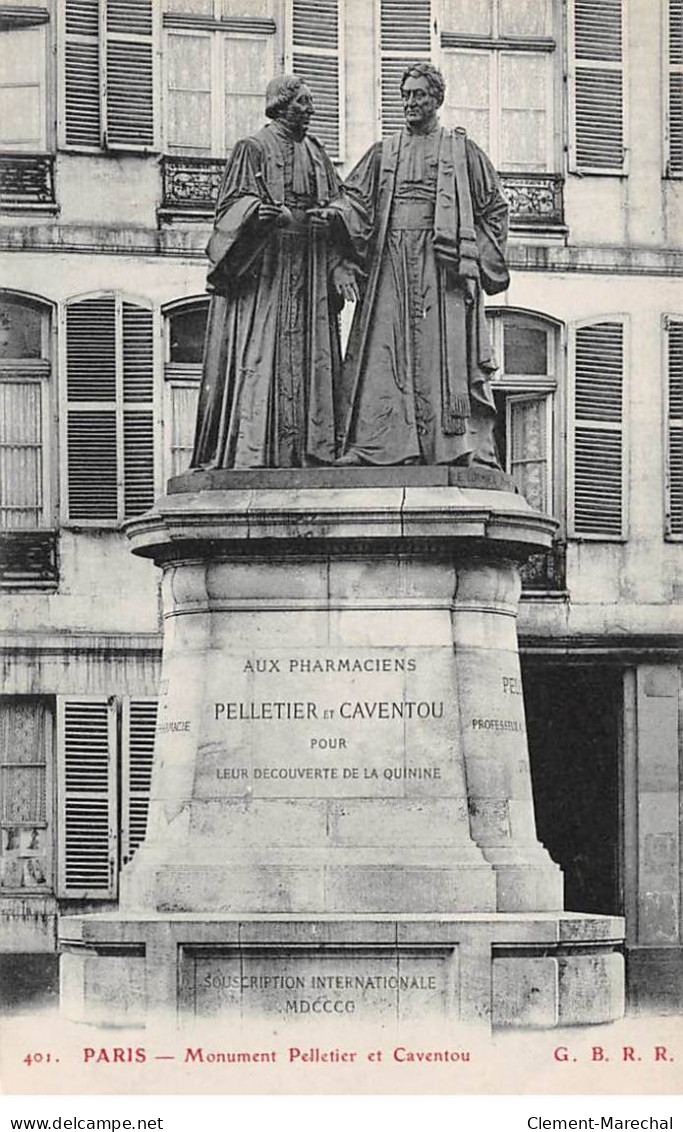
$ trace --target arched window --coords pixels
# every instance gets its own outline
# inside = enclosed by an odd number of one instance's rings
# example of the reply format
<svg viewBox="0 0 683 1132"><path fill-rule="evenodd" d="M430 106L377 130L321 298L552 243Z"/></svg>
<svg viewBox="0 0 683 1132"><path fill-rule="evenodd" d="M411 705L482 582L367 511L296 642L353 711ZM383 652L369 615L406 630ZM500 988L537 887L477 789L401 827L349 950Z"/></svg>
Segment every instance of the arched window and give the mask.
<svg viewBox="0 0 683 1132"><path fill-rule="evenodd" d="M164 462L167 477L176 476L188 470L193 446L197 400L202 369L202 359L209 300L204 297L174 305L166 310L165 396L164 402L165 440Z"/></svg>
<svg viewBox="0 0 683 1132"><path fill-rule="evenodd" d="M0 529L27 531L49 527L53 521L50 484L50 445L49 424L51 415L50 396L50 308L39 300L9 292L0 292Z"/></svg>

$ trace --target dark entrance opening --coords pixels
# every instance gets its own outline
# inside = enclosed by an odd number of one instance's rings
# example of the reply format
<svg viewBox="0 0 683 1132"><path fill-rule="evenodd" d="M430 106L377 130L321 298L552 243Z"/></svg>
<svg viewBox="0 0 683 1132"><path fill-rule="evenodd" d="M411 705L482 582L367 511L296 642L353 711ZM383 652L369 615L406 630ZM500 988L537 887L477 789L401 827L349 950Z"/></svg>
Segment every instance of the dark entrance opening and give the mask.
<svg viewBox="0 0 683 1132"><path fill-rule="evenodd" d="M526 714L538 837L564 871L566 910L621 915L623 911L620 857L620 760L621 674L615 669L566 664L561 667L528 659L523 665Z"/></svg>

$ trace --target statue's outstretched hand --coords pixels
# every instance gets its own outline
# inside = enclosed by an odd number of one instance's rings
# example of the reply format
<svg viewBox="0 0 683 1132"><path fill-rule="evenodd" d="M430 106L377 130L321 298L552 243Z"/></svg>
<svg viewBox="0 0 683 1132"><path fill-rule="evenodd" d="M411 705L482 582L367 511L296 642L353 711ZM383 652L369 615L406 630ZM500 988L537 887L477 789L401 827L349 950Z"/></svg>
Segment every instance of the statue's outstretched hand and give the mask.
<svg viewBox="0 0 683 1132"><path fill-rule="evenodd" d="M358 302L360 298L359 280L365 278L365 274L358 265L345 260L335 266L332 272L332 279L337 294L347 302Z"/></svg>

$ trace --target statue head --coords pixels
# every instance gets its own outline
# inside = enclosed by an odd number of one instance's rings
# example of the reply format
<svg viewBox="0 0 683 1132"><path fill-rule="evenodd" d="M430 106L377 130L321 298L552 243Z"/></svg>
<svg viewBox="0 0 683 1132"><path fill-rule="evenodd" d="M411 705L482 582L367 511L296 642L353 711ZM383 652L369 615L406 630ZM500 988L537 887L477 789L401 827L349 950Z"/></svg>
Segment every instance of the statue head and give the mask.
<svg viewBox="0 0 683 1132"><path fill-rule="evenodd" d="M445 81L440 71L429 62L419 62L408 67L403 74L400 87L407 127L415 131L423 130L436 120L436 114L445 97Z"/></svg>
<svg viewBox="0 0 683 1132"><path fill-rule="evenodd" d="M266 117L280 121L287 125L295 137L302 138L306 133L314 108L310 89L300 77L295 75L284 75L271 80L266 89Z"/></svg>

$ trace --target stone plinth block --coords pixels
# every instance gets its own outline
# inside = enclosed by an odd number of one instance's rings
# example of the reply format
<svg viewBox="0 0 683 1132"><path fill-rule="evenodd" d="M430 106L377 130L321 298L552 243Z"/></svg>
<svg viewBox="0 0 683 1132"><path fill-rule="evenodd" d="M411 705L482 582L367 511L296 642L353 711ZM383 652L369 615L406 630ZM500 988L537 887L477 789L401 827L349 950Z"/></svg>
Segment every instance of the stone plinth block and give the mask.
<svg viewBox="0 0 683 1132"><path fill-rule="evenodd" d="M624 927L619 918L563 913L488 913L400 918L380 914L350 917L163 915L156 913L130 913L62 918L60 932L63 1013L73 1021L93 1024L181 1026L216 1021L222 1033L234 1034L257 1025L261 1034L316 1024L334 1027L335 1040L358 1035L363 1024L392 1033L416 1025L453 1034L454 1026L486 1028L547 1028L613 1021L623 1015L623 958L619 953Z"/></svg>
<svg viewBox="0 0 683 1132"><path fill-rule="evenodd" d="M127 526L134 553L153 559L163 570L164 647L156 751L146 840L121 877L121 910L160 913L277 914L445 914L559 910L562 906L562 875L536 837L515 623L520 586L517 565L530 551L550 546L554 523L533 511L502 476L445 469L398 469L201 474L181 478L151 512Z"/></svg>

